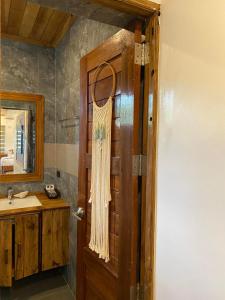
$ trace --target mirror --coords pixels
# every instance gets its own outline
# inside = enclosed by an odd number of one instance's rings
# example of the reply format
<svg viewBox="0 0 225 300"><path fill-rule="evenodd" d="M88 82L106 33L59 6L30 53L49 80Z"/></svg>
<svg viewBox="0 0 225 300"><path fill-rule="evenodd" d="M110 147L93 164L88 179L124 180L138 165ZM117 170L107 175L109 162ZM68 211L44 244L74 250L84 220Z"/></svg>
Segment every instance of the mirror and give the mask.
<svg viewBox="0 0 225 300"><path fill-rule="evenodd" d="M0 104L0 127L0 171L1 174L22 174L33 173L35 170L35 121L36 115L35 104L31 102L18 102L6 100L2 100Z"/></svg>
<svg viewBox="0 0 225 300"><path fill-rule="evenodd" d="M43 118L44 120L43 111L43 97L38 95L32 95L13 93L1 92L0 103L0 181L8 182L29 181L34 181L41 180L43 175L43 148L44 144L43 139Z"/></svg>

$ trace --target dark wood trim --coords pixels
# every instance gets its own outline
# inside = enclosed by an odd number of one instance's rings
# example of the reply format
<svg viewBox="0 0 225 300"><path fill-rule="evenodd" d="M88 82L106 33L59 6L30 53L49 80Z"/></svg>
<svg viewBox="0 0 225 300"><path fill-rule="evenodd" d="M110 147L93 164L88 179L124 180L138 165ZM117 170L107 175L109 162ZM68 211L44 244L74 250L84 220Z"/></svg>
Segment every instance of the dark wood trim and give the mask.
<svg viewBox="0 0 225 300"><path fill-rule="evenodd" d="M132 243L133 247L131 249L132 253L131 254L131 289L130 291L131 295L131 299L136 299L138 295L137 294L137 284L139 281L139 263L140 259L139 254L139 247L140 229L139 224L140 220L139 207L139 176L133 176L133 185L133 197L132 206L130 210L132 214L132 231L131 235ZM133 123L133 137L132 152L132 156L135 156L141 154L142 146L141 134L142 110L143 101L141 97L141 65L135 64L133 62L134 74L134 88L133 86L134 94L134 100ZM135 25L134 34L134 41L137 45L142 43L142 27L143 25L142 21L136 21L134 27Z"/></svg>
<svg viewBox="0 0 225 300"><path fill-rule="evenodd" d="M81 87L81 97L80 114L82 117L80 120L80 137L83 137L80 139L79 152L79 169L78 188L79 192L78 197L78 205L86 211L86 202L87 194L86 183L88 174L87 171L88 169L86 167L87 163L86 159L87 157L86 153L88 152L88 137L87 124L88 120L87 105L87 96L88 79L87 64L87 60L86 56L81 59L80 66L80 74L82 74ZM85 299L85 279L83 274L85 274L84 256L84 252L86 232L86 220L87 216L85 215L84 219L78 222L77 227L77 273L76 277L77 283L77 288L76 292L77 296L77 299Z"/></svg>
<svg viewBox="0 0 225 300"><path fill-rule="evenodd" d="M158 4L152 1L146 0L96 0L91 0L94 2L100 3L101 5L115 9L129 14L141 16L145 16L144 17L152 15L155 11L159 11L160 9L160 4Z"/></svg>
<svg viewBox="0 0 225 300"><path fill-rule="evenodd" d="M158 73L159 51L159 18L157 13L147 22L146 33L146 43L148 43L150 47L150 64L147 64L145 68L145 85L144 104L143 127L143 154L147 156L147 175L143 177L142 186L143 186L142 199L142 232L141 255L141 286L144 296L144 300L154 300L154 283L155 261L155 245L156 213L156 167L157 145L157 134L158 112Z"/></svg>
<svg viewBox="0 0 225 300"><path fill-rule="evenodd" d="M103 62L101 61L109 61L117 56L119 56L124 48L128 45L130 44L132 37L133 39L132 33L129 34L131 34L128 39L128 37L127 30L123 29L117 33L89 53L89 59L87 63L87 73L91 70L96 66L97 66ZM111 57L109 57L110 54L108 50L110 48L111 50ZM96 52L98 52L98 54L96 57Z"/></svg>
<svg viewBox="0 0 225 300"><path fill-rule="evenodd" d="M4 183L21 182L43 181L44 159L44 98L42 95L30 94L12 92L0 91L0 100L9 100L16 101L27 102L27 101L36 103L36 151L35 168L35 172L28 174L10 174L6 175L0 174L0 182Z"/></svg>
<svg viewBox="0 0 225 300"><path fill-rule="evenodd" d="M122 288L118 290L118 300L129 299L131 294L135 293L137 282L137 258L136 254L138 238L137 237L137 219L138 217L136 208L138 197L138 178L132 176L133 155L135 150L134 147L136 139L137 127L139 124L135 121L137 105L140 99L138 97L138 92L140 84L138 71L135 75L136 70L134 63L134 56L135 52L134 48L135 44L135 36L132 32L130 42L126 48L126 51L122 51L122 71L121 102L120 122L121 160L121 173L120 180L121 192L120 190L121 197L120 210L124 212L129 212L126 214L121 214L120 219L119 232L120 244L124 246L120 248L119 257L119 283ZM129 276L124 276L124 271L125 269Z"/></svg>

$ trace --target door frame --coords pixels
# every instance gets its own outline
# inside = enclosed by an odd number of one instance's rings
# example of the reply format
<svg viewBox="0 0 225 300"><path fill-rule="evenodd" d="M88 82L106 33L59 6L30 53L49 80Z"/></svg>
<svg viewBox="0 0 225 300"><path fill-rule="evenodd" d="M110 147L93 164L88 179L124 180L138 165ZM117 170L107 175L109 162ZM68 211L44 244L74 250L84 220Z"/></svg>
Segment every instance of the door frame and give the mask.
<svg viewBox="0 0 225 300"><path fill-rule="evenodd" d="M119 0L92 0L92 1L100 4L107 7L123 12L135 15L142 17L147 17L151 16L154 12L160 11L160 4L157 3L153 1L147 0Z"/></svg>
<svg viewBox="0 0 225 300"><path fill-rule="evenodd" d="M142 205L141 228L141 241L140 274L140 299L147 300L151 300L155 299L155 259L156 237L156 186L157 164L157 145L158 123L158 92L159 60L159 42L160 28L159 19L160 13L156 12L146 20L145 37L145 43L149 48L149 52L148 62L145 66L144 75L144 102L143 125L143 154L146 159L146 163L145 174L142 178Z"/></svg>

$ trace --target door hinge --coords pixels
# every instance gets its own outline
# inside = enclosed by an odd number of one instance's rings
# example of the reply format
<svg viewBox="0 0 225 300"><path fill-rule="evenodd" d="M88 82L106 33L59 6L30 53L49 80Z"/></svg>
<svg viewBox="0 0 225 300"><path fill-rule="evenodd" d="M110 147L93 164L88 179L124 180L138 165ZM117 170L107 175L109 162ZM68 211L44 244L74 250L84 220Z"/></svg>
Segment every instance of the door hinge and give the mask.
<svg viewBox="0 0 225 300"><path fill-rule="evenodd" d="M140 154L142 155L134 155L133 158L133 176L144 176L146 175L147 163L147 156Z"/></svg>
<svg viewBox="0 0 225 300"><path fill-rule="evenodd" d="M135 64L142 66L146 66L144 65L149 64L149 43L135 43Z"/></svg>

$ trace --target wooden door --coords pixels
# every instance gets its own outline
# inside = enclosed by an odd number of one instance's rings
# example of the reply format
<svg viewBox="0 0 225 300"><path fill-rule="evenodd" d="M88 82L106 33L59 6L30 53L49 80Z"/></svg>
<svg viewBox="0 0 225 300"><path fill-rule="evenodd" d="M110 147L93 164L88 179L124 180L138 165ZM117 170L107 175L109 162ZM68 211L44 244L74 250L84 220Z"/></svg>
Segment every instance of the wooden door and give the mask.
<svg viewBox="0 0 225 300"><path fill-rule="evenodd" d="M70 209L55 209L51 210L43 211L42 216L42 271L50 270L51 269L66 265L69 259L69 223Z"/></svg>
<svg viewBox="0 0 225 300"><path fill-rule="evenodd" d="M137 278L137 265L138 211L137 207L138 195L138 177L133 175L133 155L138 154L135 146L138 141L140 100L139 96L140 82L140 66L134 67L135 34L124 30L122 30L83 58L81 62L81 94L80 117L80 141L79 174L79 196L78 205L85 210L85 217L78 224L77 287L77 300L124 300L135 299ZM91 217L91 206L88 202L90 196L92 127L92 113L93 105L89 90L94 83L94 74L97 67L104 61L110 62L116 72L116 94L113 101L111 176L111 187L112 201L110 205L109 222L110 260L107 264L97 256L88 246L90 239ZM95 91L97 103L100 107L105 104L110 94L112 87L112 75L109 67L104 67L97 80ZM142 36L140 31L139 41Z"/></svg>
<svg viewBox="0 0 225 300"><path fill-rule="evenodd" d="M12 262L12 221L10 220L0 220L0 287L11 287L12 285L12 270L13 269Z"/></svg>
<svg viewBox="0 0 225 300"><path fill-rule="evenodd" d="M18 280L31 275L38 273L39 269L39 214L28 214L26 215L22 215L16 216L15 221L15 279Z"/></svg>

